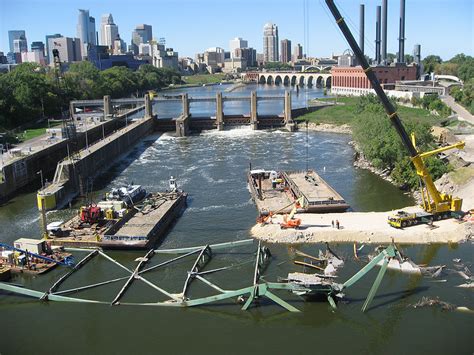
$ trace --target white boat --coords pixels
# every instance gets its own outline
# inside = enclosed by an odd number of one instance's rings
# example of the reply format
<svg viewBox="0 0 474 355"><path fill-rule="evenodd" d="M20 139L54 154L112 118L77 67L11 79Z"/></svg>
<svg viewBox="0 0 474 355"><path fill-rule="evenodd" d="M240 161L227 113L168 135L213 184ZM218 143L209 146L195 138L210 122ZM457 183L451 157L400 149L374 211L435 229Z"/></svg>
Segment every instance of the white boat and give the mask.
<svg viewBox="0 0 474 355"><path fill-rule="evenodd" d="M106 201L123 201L127 206L131 206L145 198L147 194L146 190L140 185L128 185L117 188L113 188L110 192L106 194Z"/></svg>

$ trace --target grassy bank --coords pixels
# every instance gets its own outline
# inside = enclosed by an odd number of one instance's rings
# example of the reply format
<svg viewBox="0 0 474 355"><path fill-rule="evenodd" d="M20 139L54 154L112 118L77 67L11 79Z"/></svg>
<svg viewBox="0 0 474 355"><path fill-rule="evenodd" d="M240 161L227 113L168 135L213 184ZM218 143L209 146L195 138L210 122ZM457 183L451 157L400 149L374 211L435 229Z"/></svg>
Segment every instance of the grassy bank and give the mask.
<svg viewBox="0 0 474 355"><path fill-rule="evenodd" d="M306 120L318 124L334 124L339 125L346 124L351 127L353 138L364 158L370 162L373 167L390 172L390 176L396 184L412 189L418 188L418 177L409 158L405 148L385 112L379 100L373 95L367 96L338 98L338 105L328 106L302 116L297 120ZM403 107L393 102L399 115L404 123L405 128L408 133L415 133L417 140L417 145L420 151L427 151L436 147L436 141L429 131L432 126L440 123L443 119L438 116L431 115L427 109ZM433 156L424 160L427 168L435 180L452 168Z"/></svg>
<svg viewBox="0 0 474 355"><path fill-rule="evenodd" d="M357 111L358 97L341 97L337 99L337 105L322 108L314 112L309 113L297 118L303 121L307 120L314 123L326 123L340 125L346 124L351 125L359 118L363 117L367 113L363 111L361 112ZM426 123L430 125L435 125L441 121L441 117L437 116L431 115L429 111L421 108L412 108L398 105L398 114L403 121L409 121L419 123ZM322 98L318 101L324 101L335 102L334 98Z"/></svg>
<svg viewBox="0 0 474 355"><path fill-rule="evenodd" d="M36 125L32 128L26 130L21 134L18 135L18 137L20 142L24 142L42 135L46 133L46 129L56 127L61 125L61 122L50 122L48 128L48 123L49 122L45 121L41 123Z"/></svg>
<svg viewBox="0 0 474 355"><path fill-rule="evenodd" d="M214 74L200 74L189 76L182 76L182 79L185 84L196 85L208 84L221 82L225 78L225 74L221 73L218 73Z"/></svg>

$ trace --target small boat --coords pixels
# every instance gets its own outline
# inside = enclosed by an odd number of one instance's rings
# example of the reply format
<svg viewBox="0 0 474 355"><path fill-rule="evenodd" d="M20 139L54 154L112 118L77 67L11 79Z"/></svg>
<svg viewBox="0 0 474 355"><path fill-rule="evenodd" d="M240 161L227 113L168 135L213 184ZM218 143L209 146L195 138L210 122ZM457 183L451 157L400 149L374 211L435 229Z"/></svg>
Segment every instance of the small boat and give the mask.
<svg viewBox="0 0 474 355"><path fill-rule="evenodd" d="M113 188L110 192L106 194L106 201L121 201L125 203L129 207L142 200L148 195L145 189L140 185L135 185L129 184L131 185L124 186L117 188Z"/></svg>

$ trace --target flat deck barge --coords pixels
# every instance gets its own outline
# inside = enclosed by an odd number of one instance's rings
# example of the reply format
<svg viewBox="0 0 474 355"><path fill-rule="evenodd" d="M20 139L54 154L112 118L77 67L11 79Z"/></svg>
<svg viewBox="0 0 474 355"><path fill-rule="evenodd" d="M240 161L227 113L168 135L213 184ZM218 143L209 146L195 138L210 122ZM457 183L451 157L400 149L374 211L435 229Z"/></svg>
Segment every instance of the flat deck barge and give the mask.
<svg viewBox="0 0 474 355"><path fill-rule="evenodd" d="M78 217L75 217L64 225L64 228L67 232L65 236L58 236L51 240L52 245L58 245L66 247L88 248L121 249L145 249L153 246L157 240L165 234L169 226L182 212L186 205L187 194L183 192L154 193L141 203L134 206L125 216L118 220L100 223L84 228L72 228L73 225L78 222Z"/></svg>
<svg viewBox="0 0 474 355"><path fill-rule="evenodd" d="M9 281L11 277L11 268L7 266L1 266L0 264L0 281Z"/></svg>
<svg viewBox="0 0 474 355"><path fill-rule="evenodd" d="M278 171L250 170L247 177L250 192L255 203L260 216L265 216L271 213L279 213L281 214L290 213L296 200L303 197L305 201L303 210L307 213L345 212L349 206L338 192L336 191L314 171L310 170L306 171Z"/></svg>

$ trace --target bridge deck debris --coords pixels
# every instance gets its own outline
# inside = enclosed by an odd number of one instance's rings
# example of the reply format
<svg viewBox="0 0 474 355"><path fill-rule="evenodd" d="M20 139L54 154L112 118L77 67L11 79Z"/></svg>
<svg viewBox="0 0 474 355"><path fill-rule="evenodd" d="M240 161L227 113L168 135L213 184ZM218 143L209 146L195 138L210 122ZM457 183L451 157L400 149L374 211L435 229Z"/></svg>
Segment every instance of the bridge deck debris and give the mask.
<svg viewBox="0 0 474 355"><path fill-rule="evenodd" d="M342 291L351 286L368 273L378 262L383 261L382 266L361 310L366 311L378 289L390 259L395 257L398 252L394 245L390 245L353 276L343 284L334 282L334 276L319 275L308 275L300 273L290 273L287 279L282 282L267 282L261 277L272 257L269 248L258 243L254 265L253 282L250 286L237 289L225 289L210 281L206 276L212 274L239 267L245 263L234 264L205 271L206 266L214 256L213 251L253 245L252 239L232 242L188 248L165 250L156 250L150 249L145 256L135 259L139 264L132 270L98 249L92 252L86 249L73 249L77 251L85 251L90 252L75 267L62 276L45 292L38 291L3 282L0 282L0 290L36 298L43 301L52 301L105 304L113 305L138 306L191 307L232 299L236 299L238 303L243 303L242 310L246 310L256 303L257 299L265 297L290 312L300 312L297 308L272 292L276 290L285 290L299 296L303 296L309 299L313 296L324 296L335 310L336 308L335 299L343 297ZM124 270L128 275L109 280L65 290L58 290L61 284L75 273L95 256L100 256ZM172 268L173 263L193 255L197 255L192 267L187 273L183 287L180 293L170 291L146 278L145 274L168 266ZM142 281L167 299L163 301L145 302L120 302L134 281ZM126 280L124 284L113 300L109 302L83 298L74 298L66 295ZM193 298L189 297L189 289L192 283L198 281L212 289L214 293L208 296ZM145 268L146 264L156 255L173 253L179 255L173 258L152 266Z"/></svg>

